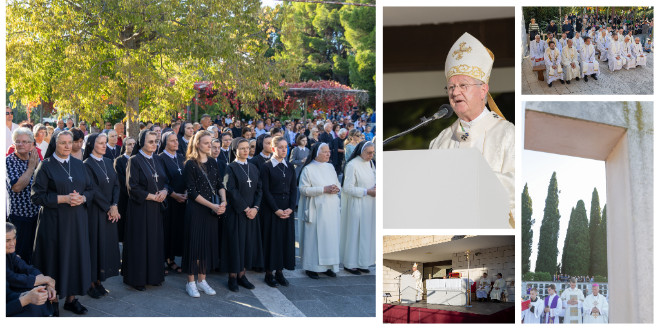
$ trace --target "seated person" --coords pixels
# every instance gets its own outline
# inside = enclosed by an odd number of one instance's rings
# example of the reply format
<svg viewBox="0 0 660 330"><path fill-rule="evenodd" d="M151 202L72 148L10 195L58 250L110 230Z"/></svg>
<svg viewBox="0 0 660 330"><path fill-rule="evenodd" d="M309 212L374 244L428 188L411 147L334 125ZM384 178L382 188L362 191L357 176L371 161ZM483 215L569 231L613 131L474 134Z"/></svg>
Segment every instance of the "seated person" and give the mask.
<svg viewBox="0 0 660 330"><path fill-rule="evenodd" d="M55 288L55 280L48 276L43 275L39 270L24 262L15 252L16 244L16 229L14 225L10 223L6 223L6 285L8 289L16 293L21 294L32 290L36 287L42 286L46 293L50 303L46 304L46 308L51 309L50 314L59 314L57 309L58 303Z"/></svg>
<svg viewBox="0 0 660 330"><path fill-rule="evenodd" d="M31 317L52 316L52 310L48 308L46 303L48 299L49 294L47 290L44 286L38 286L29 291L22 293L18 293L11 290L8 284L6 284L6 317Z"/></svg>

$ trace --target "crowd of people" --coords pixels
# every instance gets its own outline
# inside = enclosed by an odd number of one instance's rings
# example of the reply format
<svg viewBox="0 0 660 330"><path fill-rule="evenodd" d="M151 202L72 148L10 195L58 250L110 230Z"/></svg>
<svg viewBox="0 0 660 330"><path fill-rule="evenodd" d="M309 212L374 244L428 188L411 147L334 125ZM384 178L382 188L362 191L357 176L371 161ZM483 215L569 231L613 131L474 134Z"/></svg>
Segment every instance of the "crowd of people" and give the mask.
<svg viewBox="0 0 660 330"><path fill-rule="evenodd" d="M547 288L548 295L543 298L539 297L539 290L536 288L529 288L530 299L523 302L523 309L521 316L523 323L543 323L547 324L556 323L564 323L568 324L583 323L608 323L609 317L608 298L599 292L600 288L596 282L591 285L591 294L584 295L583 291L576 287L578 279L574 277L569 280L570 286L559 294L554 284L550 284Z"/></svg>
<svg viewBox="0 0 660 330"><path fill-rule="evenodd" d="M600 62L607 62L608 69L612 72L625 68L627 70L646 66L648 54L653 50L652 38L653 20L623 21L616 16L606 23L604 18L593 15L571 16L566 15L561 30L561 34L557 40L558 28L553 20L546 28L546 37L542 39L542 34L534 17L530 22L528 32L531 39L529 43L529 55L532 66L544 68L546 81L549 87L557 80L562 84L570 84L572 80L588 82L588 76L597 81L600 74Z"/></svg>
<svg viewBox="0 0 660 330"><path fill-rule="evenodd" d="M217 294L205 279L211 272L227 273L227 289L236 292L240 286L251 290L256 287L247 279L246 269L264 273L264 281L269 287L289 286L282 270L295 270L296 261L295 225L299 226L301 267L310 278L335 277L341 264L346 271L355 275L366 274L375 262L375 116L356 111L347 113L315 111L313 119L284 121L273 119L242 121L238 118L202 115L199 122L141 123L139 136L135 138L124 135L125 124L106 122L103 130L95 123L87 130L86 122L80 121L76 127L73 119L58 120L54 128L50 123L13 123L13 110L7 106L7 180L8 202L7 231L7 262L17 266L7 267L7 289L24 296L7 295L8 305L13 298L11 315L59 315L58 300L65 297L64 309L81 315L88 311L75 297L86 294L97 299L109 294L102 283L110 277L121 275L124 283L139 291L162 284L166 275L174 272L188 275L185 290L192 297ZM23 279L23 283L12 282L10 272ZM10 238L14 240L15 249L9 249ZM174 261L181 256L181 266Z"/></svg>

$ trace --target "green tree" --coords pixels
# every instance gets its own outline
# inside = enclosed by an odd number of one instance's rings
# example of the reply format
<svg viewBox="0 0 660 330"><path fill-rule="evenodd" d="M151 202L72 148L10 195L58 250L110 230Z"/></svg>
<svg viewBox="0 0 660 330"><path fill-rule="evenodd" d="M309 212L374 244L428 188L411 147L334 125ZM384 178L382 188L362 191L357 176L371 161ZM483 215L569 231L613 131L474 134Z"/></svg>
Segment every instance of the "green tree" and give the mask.
<svg viewBox="0 0 660 330"><path fill-rule="evenodd" d="M598 253L596 253L595 257L597 261L596 266L594 270L594 276L599 276L608 277L607 245L607 221L606 204L603 208L601 224L599 227L598 234L597 234L599 238L597 244Z"/></svg>
<svg viewBox="0 0 660 330"><path fill-rule="evenodd" d="M600 269L599 260L600 259L598 255L600 252L599 248L600 246L600 239L599 234L601 223L601 211L600 207L599 196L596 188L594 188L592 195L589 225L590 251L589 275L597 275L596 270Z"/></svg>
<svg viewBox="0 0 660 330"><path fill-rule="evenodd" d="M363 89L369 91L369 103L372 108L375 104L375 76L376 66L375 41L376 37L375 30L376 22L375 18L376 12L376 7L356 6L343 6L340 11L340 21L345 30L346 39L351 47L348 56L350 85L356 89ZM373 0L359 0L358 3L373 3Z"/></svg>
<svg viewBox="0 0 660 330"><path fill-rule="evenodd" d="M134 137L138 133L137 120L166 121L194 96L193 82L201 80L212 81L219 90L235 90L245 106L241 111L255 113L256 101L271 94L281 95L282 88L278 83L296 73L285 61L273 61L266 56L271 24L262 14L260 0L165 1L127 0L118 1L28 0L15 0L7 4L7 87L15 89L14 100L20 99L25 103L42 99L55 102L59 113L76 113L80 119L99 120L109 104L123 108L128 120L127 132Z"/></svg>
<svg viewBox="0 0 660 330"><path fill-rule="evenodd" d="M579 276L588 274L589 269L590 251L590 247L588 221L585 205L583 201L579 200L575 208L573 208L567 229L562 256L562 273Z"/></svg>
<svg viewBox="0 0 660 330"><path fill-rule="evenodd" d="M530 261L532 250L533 231L532 227L536 221L532 219L533 210L532 212L532 201L530 196L529 196L527 183L525 186L521 198L521 202L522 230L521 228L522 236L522 273L524 274L530 272Z"/></svg>
<svg viewBox="0 0 660 330"><path fill-rule="evenodd" d="M559 222L560 216L558 208L558 189L557 185L556 172L553 173L549 183L547 196L545 201L544 216L541 225L537 253L535 272L547 272L553 274L557 272L558 242Z"/></svg>

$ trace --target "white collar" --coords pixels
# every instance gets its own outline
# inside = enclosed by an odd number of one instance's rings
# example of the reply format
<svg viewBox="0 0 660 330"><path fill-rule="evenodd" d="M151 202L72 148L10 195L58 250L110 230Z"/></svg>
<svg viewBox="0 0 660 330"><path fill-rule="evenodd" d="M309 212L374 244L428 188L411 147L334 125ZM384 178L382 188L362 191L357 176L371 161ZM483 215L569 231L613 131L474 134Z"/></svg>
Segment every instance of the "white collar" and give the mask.
<svg viewBox="0 0 660 330"><path fill-rule="evenodd" d="M98 157L96 156L92 153L91 152L89 156L98 161L102 161L103 159L103 155L102 157Z"/></svg>
<svg viewBox="0 0 660 330"><path fill-rule="evenodd" d="M140 149L139 152L141 154L146 158L148 159L152 159L153 157L153 152L152 155L150 156L145 153L144 153L142 149Z"/></svg>
<svg viewBox="0 0 660 330"><path fill-rule="evenodd" d="M260 156L262 156L264 158L268 159L272 158L270 156L266 156L263 152L264 151L260 152Z"/></svg>
<svg viewBox="0 0 660 330"><path fill-rule="evenodd" d="M54 154L52 155L55 159L61 163L64 163L66 161L70 161L70 155L65 159L63 159L57 156L56 153L52 153Z"/></svg>
<svg viewBox="0 0 660 330"><path fill-rule="evenodd" d="M182 136L182 140L187 143L189 143L189 140L186 139L185 136Z"/></svg>
<svg viewBox="0 0 660 330"><path fill-rule="evenodd" d="M221 151L228 152L231 150L229 148L225 149L221 147Z"/></svg>
<svg viewBox="0 0 660 330"><path fill-rule="evenodd" d="M315 160L316 159L312 160L311 164L324 164L320 162Z"/></svg>
<svg viewBox="0 0 660 330"><path fill-rule="evenodd" d="M299 146L297 147L301 150L305 150L307 148L304 146Z"/></svg>
<svg viewBox="0 0 660 330"><path fill-rule="evenodd" d="M459 119L461 124L465 127L463 128L469 128L472 126L473 126L479 121L484 118L485 118L489 111L488 111L486 107L485 106L481 114L470 122L467 122L461 119Z"/></svg>
<svg viewBox="0 0 660 330"><path fill-rule="evenodd" d="M109 143L106 143L107 147L113 150L117 147L116 146L114 147L110 146Z"/></svg>
<svg viewBox="0 0 660 330"><path fill-rule="evenodd" d="M243 161L238 160L238 159L237 157L234 161L242 165L244 165L248 164L247 160L242 162Z"/></svg>
<svg viewBox="0 0 660 330"><path fill-rule="evenodd" d="M280 163L285 165L285 167L288 167L287 163L285 158L283 158L282 162L278 162L275 157L272 157L270 160L272 164L273 167L275 167Z"/></svg>
<svg viewBox="0 0 660 330"><path fill-rule="evenodd" d="M176 158L176 154L170 154L166 149L162 151L164 152L164 153L171 158L174 159Z"/></svg>
<svg viewBox="0 0 660 330"><path fill-rule="evenodd" d="M124 158L125 157L128 159L130 159L130 155L124 154Z"/></svg>

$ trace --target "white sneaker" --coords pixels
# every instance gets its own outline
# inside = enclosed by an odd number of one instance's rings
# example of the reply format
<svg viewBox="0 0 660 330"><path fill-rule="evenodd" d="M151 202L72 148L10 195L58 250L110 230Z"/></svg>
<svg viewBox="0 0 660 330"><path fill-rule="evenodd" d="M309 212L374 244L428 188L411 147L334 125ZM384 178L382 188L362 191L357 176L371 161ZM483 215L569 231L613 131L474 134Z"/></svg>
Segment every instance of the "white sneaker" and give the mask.
<svg viewBox="0 0 660 330"><path fill-rule="evenodd" d="M197 282L197 289L198 289L204 292L205 294L210 295L215 295L216 293L208 284L204 279L203 281L199 282Z"/></svg>
<svg viewBox="0 0 660 330"><path fill-rule="evenodd" d="M192 282L188 282L186 286L186 291L191 297L198 298L200 297L200 294L194 281Z"/></svg>

